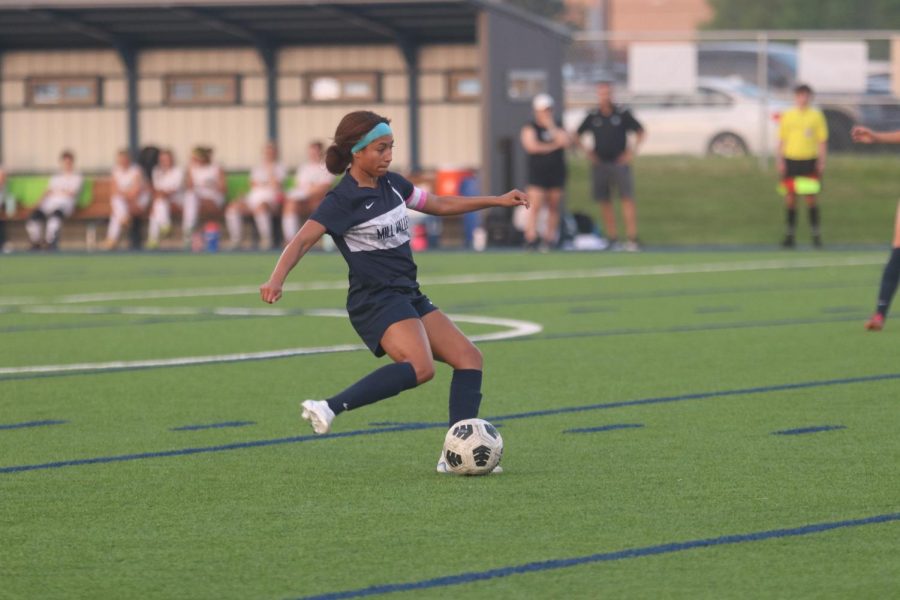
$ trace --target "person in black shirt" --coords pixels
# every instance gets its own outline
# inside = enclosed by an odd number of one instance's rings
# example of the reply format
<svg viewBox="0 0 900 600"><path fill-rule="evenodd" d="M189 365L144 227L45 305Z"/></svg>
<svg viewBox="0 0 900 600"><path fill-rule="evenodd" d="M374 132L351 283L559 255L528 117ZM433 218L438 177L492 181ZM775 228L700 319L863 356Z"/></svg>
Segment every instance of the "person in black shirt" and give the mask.
<svg viewBox="0 0 900 600"><path fill-rule="evenodd" d="M645 130L630 111L614 104L612 100L612 89L610 83L600 83L598 87L599 109L590 111L577 130L578 138L585 133L592 134L594 142L593 149L586 150L593 164L593 191L595 200L601 204L601 213L612 248L633 251L639 250L637 234L637 220L634 199L634 185L631 165L645 134ZM617 244L618 232L614 207L611 202L611 188L614 183L620 197L628 242L622 245ZM629 133L635 133L634 144L629 148Z"/></svg>
<svg viewBox="0 0 900 600"><path fill-rule="evenodd" d="M465 197L437 197L416 186L400 175L389 171L394 141L388 119L369 111L355 111L344 116L336 130L333 143L327 150L325 159L328 172L344 175L286 247L268 281L259 288L262 301L272 304L281 298L285 277L325 233L330 234L349 268L349 287L346 306L351 324L376 357L387 355L393 360L327 400L307 400L301 403L301 417L310 422L316 434L327 434L336 415L385 399L429 381L435 375L434 359L445 362L454 369L450 385L449 423L477 417L482 395L482 355L474 345L420 290L410 244L410 224L407 208L437 216L457 215L489 207L529 206L526 195L515 189L501 196ZM449 471L442 456L436 470Z"/></svg>
<svg viewBox="0 0 900 600"><path fill-rule="evenodd" d="M528 184L527 193L534 210L529 211L525 234L526 246L531 247L540 245L543 250L556 242L559 226L559 209L566 178L565 148L570 145L570 137L553 115L554 99L549 95L541 92L533 100L534 119L523 127L520 134L521 143L528 155ZM537 232L537 218L545 201L548 209L545 232L541 243Z"/></svg>

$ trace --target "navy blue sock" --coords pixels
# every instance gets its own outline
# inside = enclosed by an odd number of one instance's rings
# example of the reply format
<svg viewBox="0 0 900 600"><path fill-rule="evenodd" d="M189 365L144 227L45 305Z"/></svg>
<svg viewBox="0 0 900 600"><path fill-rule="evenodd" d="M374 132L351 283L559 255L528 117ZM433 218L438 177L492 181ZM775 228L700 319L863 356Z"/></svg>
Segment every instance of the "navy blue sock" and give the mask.
<svg viewBox="0 0 900 600"><path fill-rule="evenodd" d="M900 278L900 248L893 248L890 258L884 269L878 298L877 311L882 317L886 317L892 300L896 292Z"/></svg>
<svg viewBox="0 0 900 600"><path fill-rule="evenodd" d="M474 369L462 369L453 371L450 389L449 408L449 422L450 426L461 420L477 417L482 397L481 389L482 381L482 371Z"/></svg>
<svg viewBox="0 0 900 600"><path fill-rule="evenodd" d="M388 364L374 371L339 393L327 400L329 406L336 415L346 410L352 410L396 395L417 385L415 370L411 364L407 362Z"/></svg>

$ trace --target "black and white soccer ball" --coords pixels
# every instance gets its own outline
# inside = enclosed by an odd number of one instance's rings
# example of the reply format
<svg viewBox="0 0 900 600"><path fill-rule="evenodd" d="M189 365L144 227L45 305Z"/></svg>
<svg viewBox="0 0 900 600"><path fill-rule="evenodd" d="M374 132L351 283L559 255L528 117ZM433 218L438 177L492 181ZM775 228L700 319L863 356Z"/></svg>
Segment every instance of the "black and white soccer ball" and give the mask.
<svg viewBox="0 0 900 600"><path fill-rule="evenodd" d="M450 472L463 475L482 475L490 473L497 467L502 457L503 449L503 440L496 428L488 422L482 419L474 418L460 421L454 424L447 432L443 448L443 457Z"/></svg>

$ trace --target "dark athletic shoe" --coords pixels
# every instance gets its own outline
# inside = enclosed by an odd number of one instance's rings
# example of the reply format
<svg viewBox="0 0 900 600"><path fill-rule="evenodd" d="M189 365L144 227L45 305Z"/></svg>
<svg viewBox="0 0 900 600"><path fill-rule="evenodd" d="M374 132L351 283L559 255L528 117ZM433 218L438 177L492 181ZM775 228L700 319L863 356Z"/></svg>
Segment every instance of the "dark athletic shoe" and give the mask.
<svg viewBox="0 0 900 600"><path fill-rule="evenodd" d="M789 234L784 237L784 238L781 244L782 248L789 249L793 249L795 246L795 240L793 235Z"/></svg>

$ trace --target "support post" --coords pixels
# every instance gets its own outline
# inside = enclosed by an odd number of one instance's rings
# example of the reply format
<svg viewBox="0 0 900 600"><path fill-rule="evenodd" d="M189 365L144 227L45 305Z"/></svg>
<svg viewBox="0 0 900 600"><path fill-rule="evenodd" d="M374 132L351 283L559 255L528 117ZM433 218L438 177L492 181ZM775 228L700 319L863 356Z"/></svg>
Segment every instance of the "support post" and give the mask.
<svg viewBox="0 0 900 600"><path fill-rule="evenodd" d="M126 103L128 144L129 151L135 160L139 151L140 140L139 135L138 104L138 93L137 52L133 47L126 45L119 45L117 49L125 69L127 93Z"/></svg>
<svg viewBox="0 0 900 600"><path fill-rule="evenodd" d="M266 100L268 141L277 142L279 137L278 126L278 91L277 87L278 79L278 52L275 47L268 45L260 45L257 49L265 68L266 84L267 95Z"/></svg>
<svg viewBox="0 0 900 600"><path fill-rule="evenodd" d="M407 68L408 90L409 134L410 158L410 172L417 173L421 169L419 137L420 129L419 68L419 46L407 39L400 39L399 43Z"/></svg>

